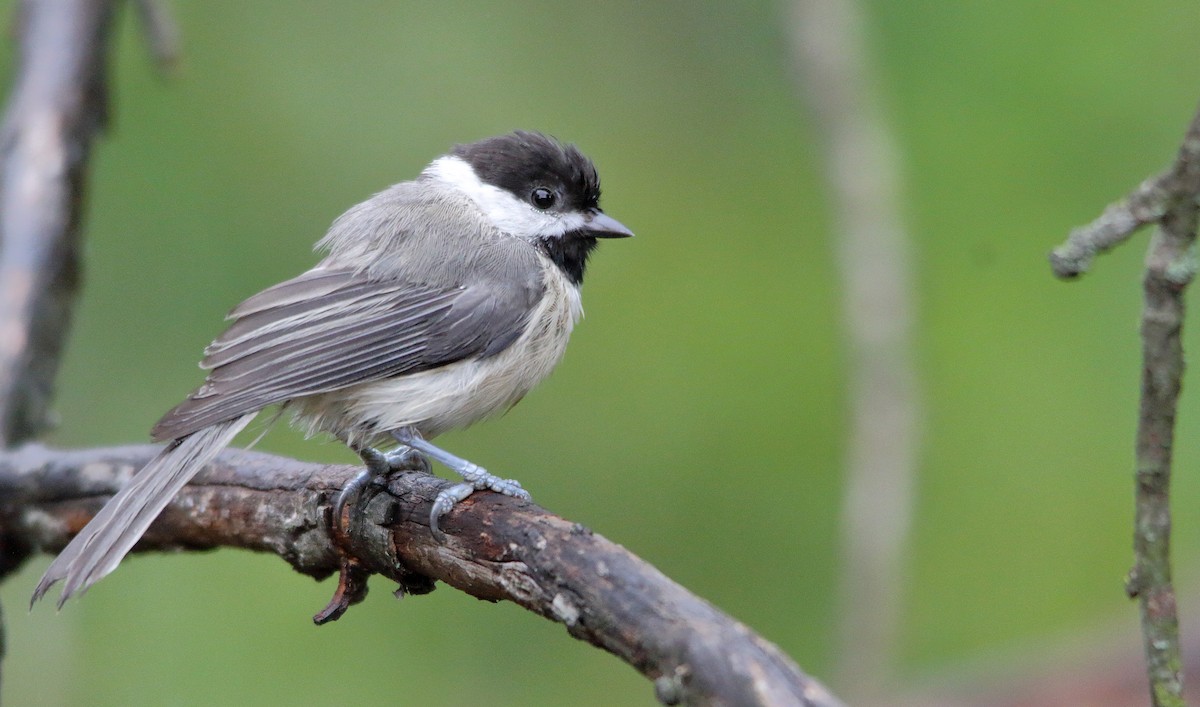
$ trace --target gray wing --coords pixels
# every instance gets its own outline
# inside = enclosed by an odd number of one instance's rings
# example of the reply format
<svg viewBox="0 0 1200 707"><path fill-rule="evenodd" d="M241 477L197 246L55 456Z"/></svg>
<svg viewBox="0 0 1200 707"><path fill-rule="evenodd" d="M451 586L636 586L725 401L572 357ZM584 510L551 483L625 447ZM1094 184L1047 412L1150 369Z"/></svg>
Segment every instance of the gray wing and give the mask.
<svg viewBox="0 0 1200 707"><path fill-rule="evenodd" d="M368 381L435 368L464 359L488 357L502 351L519 336L541 291L536 287L492 281L469 286L441 287L398 281L374 281L352 271L316 269L257 294L230 312L234 323L206 349L201 367L210 370L205 383L159 421L151 432L155 440L178 439L199 430L290 399L335 390Z"/></svg>

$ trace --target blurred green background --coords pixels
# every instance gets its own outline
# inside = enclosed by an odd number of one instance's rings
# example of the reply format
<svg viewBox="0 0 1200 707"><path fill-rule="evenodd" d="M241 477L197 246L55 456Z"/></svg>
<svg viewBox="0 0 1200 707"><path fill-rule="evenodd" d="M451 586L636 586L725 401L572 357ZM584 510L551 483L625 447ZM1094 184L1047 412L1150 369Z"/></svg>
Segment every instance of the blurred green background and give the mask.
<svg viewBox="0 0 1200 707"><path fill-rule="evenodd" d="M452 451L523 481L539 503L622 544L767 637L818 677L833 672L841 471L847 419L845 353L826 196L814 135L792 80L781 2L345 3L211 0L173 4L184 37L184 62L170 81L153 72L129 12L123 13L113 71L115 123L96 153L89 198L86 283L59 388L57 446L143 442L152 423L203 378L193 364L234 303L313 264L310 247L336 215L385 185L408 178L452 145L523 126L577 142L600 166L606 210L638 232L636 240L604 243L589 269L585 318L558 372L507 417L441 438ZM1169 161L1200 95L1195 47L1200 8L1183 0L1064 2L866 2L877 80L901 147L907 221L915 240L919 364L927 410L898 659L905 680L928 683L975 663L1115 623L1136 644L1135 611L1121 591L1130 556L1132 440L1138 385L1139 274L1143 239L1100 260L1091 275L1069 286L1051 278L1044 256L1067 232ZM652 688L630 668L512 605L487 605L449 589L396 603L385 582L336 624L316 629L309 620L334 588L293 574L280 560L225 550L204 555L136 557L63 613L23 607L48 558L39 558L0 589L9 630L3 697L9 705L373 704L653 704ZM1199 613L1200 527L1196 383L1189 383L1179 422L1175 550L1185 615ZM354 461L338 443L305 440L280 426L259 448L320 461ZM1184 345L1198 346L1194 322Z"/></svg>

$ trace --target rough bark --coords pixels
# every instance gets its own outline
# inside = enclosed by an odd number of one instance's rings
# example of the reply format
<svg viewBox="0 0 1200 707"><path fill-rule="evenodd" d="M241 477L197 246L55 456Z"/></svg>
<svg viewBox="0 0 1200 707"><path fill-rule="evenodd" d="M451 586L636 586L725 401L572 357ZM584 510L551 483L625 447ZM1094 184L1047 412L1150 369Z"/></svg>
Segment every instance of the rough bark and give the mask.
<svg viewBox="0 0 1200 707"><path fill-rule="evenodd" d="M364 598L366 574L379 574L399 583L402 593L428 593L436 579L484 600L509 600L565 626L570 635L611 652L653 680L658 698L666 704L725 705L836 705L841 703L772 644L691 593L627 550L578 524L549 513L531 503L487 493L474 494L443 519L444 543L434 537L428 525L431 501L448 482L422 473L399 473L383 488L371 488L348 515L351 528L331 527L330 507L339 490L360 468L311 464L255 452L227 450L171 503L134 551L235 547L277 554L301 573L319 578L342 571L338 593L348 605ZM52 552L65 545L117 488L157 450L151 446L62 451L31 445L0 456L0 540L7 573L37 550Z"/></svg>

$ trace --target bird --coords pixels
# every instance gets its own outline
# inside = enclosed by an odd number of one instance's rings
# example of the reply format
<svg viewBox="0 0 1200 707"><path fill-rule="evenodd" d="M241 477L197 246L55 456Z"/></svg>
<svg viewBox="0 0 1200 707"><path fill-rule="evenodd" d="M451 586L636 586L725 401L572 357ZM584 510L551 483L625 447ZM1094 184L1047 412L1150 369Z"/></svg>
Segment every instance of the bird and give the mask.
<svg viewBox="0 0 1200 707"><path fill-rule="evenodd" d="M331 434L364 459L364 472L341 491L337 509L365 482L407 463L437 461L462 476L462 481L440 492L432 506L429 526L437 535L439 518L476 490L489 490L526 500L530 496L517 480L502 478L429 442L438 435L510 409L555 368L582 313L581 288L588 259L600 239L629 238L633 231L600 209L600 180L593 162L575 146L539 132L521 130L457 146L425 167L416 179L395 184L351 208L335 220L315 248L325 256L309 271L257 293L229 312L230 326L204 350L205 382L155 424L150 436L166 446L119 490L54 559L35 588L31 605L62 580L58 608L114 570L178 491L266 407L292 413L292 424L308 434Z"/></svg>

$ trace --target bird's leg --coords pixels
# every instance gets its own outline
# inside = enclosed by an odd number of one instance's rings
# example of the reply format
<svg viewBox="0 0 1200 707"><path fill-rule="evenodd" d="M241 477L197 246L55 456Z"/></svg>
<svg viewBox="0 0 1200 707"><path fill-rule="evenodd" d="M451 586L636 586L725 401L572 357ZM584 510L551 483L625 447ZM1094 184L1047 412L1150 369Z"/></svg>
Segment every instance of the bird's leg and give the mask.
<svg viewBox="0 0 1200 707"><path fill-rule="evenodd" d="M430 527L435 535L441 535L437 521L457 503L463 500L476 490L489 490L524 500L530 500L530 495L517 480L499 478L482 467L452 454L423 439L420 435L409 427L392 432L393 437L405 448L416 451L446 466L461 476L464 481L440 492L433 503L430 518Z"/></svg>

